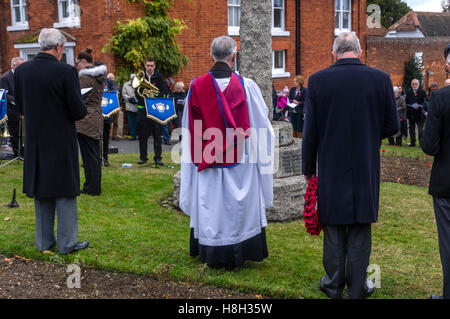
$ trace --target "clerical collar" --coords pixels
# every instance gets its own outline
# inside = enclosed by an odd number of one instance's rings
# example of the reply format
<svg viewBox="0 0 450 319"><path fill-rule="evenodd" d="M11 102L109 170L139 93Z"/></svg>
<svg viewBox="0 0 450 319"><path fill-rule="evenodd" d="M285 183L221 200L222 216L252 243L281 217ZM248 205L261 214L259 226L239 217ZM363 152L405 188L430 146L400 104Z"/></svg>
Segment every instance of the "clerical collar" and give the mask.
<svg viewBox="0 0 450 319"><path fill-rule="evenodd" d="M233 71L227 63L223 62L216 62L212 68L211 67L210 71L215 78L230 78Z"/></svg>

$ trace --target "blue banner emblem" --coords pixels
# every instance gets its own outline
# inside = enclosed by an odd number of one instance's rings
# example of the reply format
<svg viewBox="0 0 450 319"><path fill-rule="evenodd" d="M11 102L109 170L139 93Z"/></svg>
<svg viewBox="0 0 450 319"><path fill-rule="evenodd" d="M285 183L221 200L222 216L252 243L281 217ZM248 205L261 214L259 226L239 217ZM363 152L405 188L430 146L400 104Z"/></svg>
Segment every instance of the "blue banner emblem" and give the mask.
<svg viewBox="0 0 450 319"><path fill-rule="evenodd" d="M175 109L175 104L173 98L146 98L145 101L147 113L147 117L156 121L162 124L165 124L171 120L177 117Z"/></svg>
<svg viewBox="0 0 450 319"><path fill-rule="evenodd" d="M0 89L0 124L4 123L6 121L7 117L7 111L6 94L6 90L4 89Z"/></svg>
<svg viewBox="0 0 450 319"><path fill-rule="evenodd" d="M102 112L102 113L104 117L108 117L120 110L120 107L118 95L117 91L105 91L104 90L101 104Z"/></svg>

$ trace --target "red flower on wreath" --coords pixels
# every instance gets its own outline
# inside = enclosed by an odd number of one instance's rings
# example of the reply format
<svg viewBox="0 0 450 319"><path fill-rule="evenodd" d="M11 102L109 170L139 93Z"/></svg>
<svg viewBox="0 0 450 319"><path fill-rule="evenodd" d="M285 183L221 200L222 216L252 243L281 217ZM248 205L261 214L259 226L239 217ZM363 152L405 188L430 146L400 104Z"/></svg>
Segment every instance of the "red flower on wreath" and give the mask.
<svg viewBox="0 0 450 319"><path fill-rule="evenodd" d="M309 179L308 186L306 192L304 196L305 202L305 206L303 211L303 215L306 229L309 234L313 236L314 235L319 235L322 229L323 229L323 225L318 221L317 206L317 176L313 176Z"/></svg>

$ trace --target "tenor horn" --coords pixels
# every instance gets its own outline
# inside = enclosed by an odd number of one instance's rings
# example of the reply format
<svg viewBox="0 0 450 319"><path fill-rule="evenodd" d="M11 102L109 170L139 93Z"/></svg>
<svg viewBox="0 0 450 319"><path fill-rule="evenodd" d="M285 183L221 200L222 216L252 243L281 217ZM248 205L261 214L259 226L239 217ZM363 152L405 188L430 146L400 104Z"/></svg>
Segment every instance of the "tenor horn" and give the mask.
<svg viewBox="0 0 450 319"><path fill-rule="evenodd" d="M148 98L153 96L159 93L159 89L155 86L151 84L148 80L145 79L144 71L140 71L133 79L132 83L132 87L136 89L137 87L137 92L140 96L144 98Z"/></svg>

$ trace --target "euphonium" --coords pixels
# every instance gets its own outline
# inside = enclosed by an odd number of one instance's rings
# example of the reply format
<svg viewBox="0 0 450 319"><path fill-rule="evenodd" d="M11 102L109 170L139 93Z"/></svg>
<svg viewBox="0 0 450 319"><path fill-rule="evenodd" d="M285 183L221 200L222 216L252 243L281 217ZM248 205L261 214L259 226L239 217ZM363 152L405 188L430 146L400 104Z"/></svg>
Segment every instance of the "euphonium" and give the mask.
<svg viewBox="0 0 450 319"><path fill-rule="evenodd" d="M145 79L144 71L140 71L134 78L132 82L132 86L133 88L137 88L137 92L141 97L146 98L151 97L159 93L159 89L155 86L151 84L148 80Z"/></svg>

